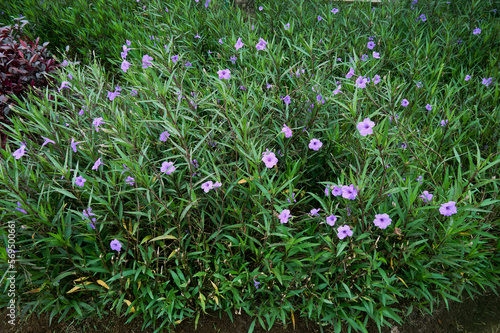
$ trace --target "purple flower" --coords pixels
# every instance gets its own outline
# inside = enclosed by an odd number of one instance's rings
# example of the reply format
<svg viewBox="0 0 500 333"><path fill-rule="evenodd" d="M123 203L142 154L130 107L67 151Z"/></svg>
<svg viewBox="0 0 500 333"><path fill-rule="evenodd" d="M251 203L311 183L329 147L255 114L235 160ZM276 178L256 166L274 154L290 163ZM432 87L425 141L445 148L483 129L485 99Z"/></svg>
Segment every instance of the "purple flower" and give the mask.
<svg viewBox="0 0 500 333"><path fill-rule="evenodd" d="M446 120L441 120L440 124L442 127L446 126L446 125L448 122L447 118Z"/></svg>
<svg viewBox="0 0 500 333"><path fill-rule="evenodd" d="M103 119L102 117L98 117L93 120L93 124L96 128L97 133L99 130L99 126L104 123Z"/></svg>
<svg viewBox="0 0 500 333"><path fill-rule="evenodd" d="M433 194L431 194L427 191L423 191L423 194L419 197L421 198L427 203L431 201L433 197Z"/></svg>
<svg viewBox="0 0 500 333"><path fill-rule="evenodd" d="M130 176L129 175L126 179L126 183L129 185L134 185L135 179Z"/></svg>
<svg viewBox="0 0 500 333"><path fill-rule="evenodd" d="M62 62L62 66L65 67L69 64L67 60L65 60Z"/></svg>
<svg viewBox="0 0 500 333"><path fill-rule="evenodd" d="M254 28L254 25L252 25L251 29L253 32Z"/></svg>
<svg viewBox="0 0 500 333"><path fill-rule="evenodd" d="M166 132L161 133L160 137L160 141L165 142L166 142L168 138L171 135L167 132L169 131L164 131Z"/></svg>
<svg viewBox="0 0 500 333"><path fill-rule="evenodd" d="M126 39L126 44L129 46L131 46L131 41L127 40Z"/></svg>
<svg viewBox="0 0 500 333"><path fill-rule="evenodd" d="M13 155L17 161L19 159L25 154L25 147L27 147L23 144L22 143L21 147L14 152Z"/></svg>
<svg viewBox="0 0 500 333"><path fill-rule="evenodd" d="M230 61L234 64L236 63L234 62L238 59L236 57L232 56L230 59Z"/></svg>
<svg viewBox="0 0 500 333"><path fill-rule="evenodd" d="M290 210L286 209L279 214L280 223L285 224L283 223L288 223L288 219L292 216L290 214Z"/></svg>
<svg viewBox="0 0 500 333"><path fill-rule="evenodd" d="M195 37L193 38L201 38L198 33L197 33Z"/></svg>
<svg viewBox="0 0 500 333"><path fill-rule="evenodd" d="M349 79L355 74L354 71L353 67L352 69L351 67L349 71L346 75L346 78Z"/></svg>
<svg viewBox="0 0 500 333"><path fill-rule="evenodd" d="M320 208L318 209L311 209L310 214L312 216L319 216L318 212L321 210Z"/></svg>
<svg viewBox="0 0 500 333"><path fill-rule="evenodd" d="M238 50L244 46L246 44L242 43L241 38L238 38L238 39L235 45L236 50Z"/></svg>
<svg viewBox="0 0 500 333"><path fill-rule="evenodd" d="M18 207L14 208L17 210L25 214L27 214L27 211L22 208L22 204L18 201L17 202Z"/></svg>
<svg viewBox="0 0 500 333"><path fill-rule="evenodd" d="M259 287L260 284L262 284L254 279L253 282L254 280L254 286L257 290Z"/></svg>
<svg viewBox="0 0 500 333"><path fill-rule="evenodd" d="M335 8L334 8L330 11L334 14L335 14L339 12L339 9Z"/></svg>
<svg viewBox="0 0 500 333"><path fill-rule="evenodd" d="M377 214L376 216L375 214L375 218L374 222L375 226L377 226L381 229L386 229L388 225L390 225L392 220L389 216L388 214Z"/></svg>
<svg viewBox="0 0 500 333"><path fill-rule="evenodd" d="M262 160L265 164L267 168L271 168L275 166L277 164L278 160L273 152L266 152L268 153L263 153L263 156Z"/></svg>
<svg viewBox="0 0 500 333"><path fill-rule="evenodd" d="M350 237L353 235L353 231L349 228L351 227L346 225L338 228L337 229L338 233L337 235L339 239L343 239L348 236Z"/></svg>
<svg viewBox="0 0 500 333"><path fill-rule="evenodd" d="M285 137L288 138L292 137L292 131L289 127L284 124L281 132L279 133L285 133Z"/></svg>
<svg viewBox="0 0 500 333"><path fill-rule="evenodd" d="M321 141L316 139L311 139L311 140L308 146L311 149L315 151L318 151L322 146L323 145Z"/></svg>
<svg viewBox="0 0 500 333"><path fill-rule="evenodd" d="M259 11L262 11L263 9L263 7L261 6L259 6Z"/></svg>
<svg viewBox="0 0 500 333"><path fill-rule="evenodd" d="M377 45L372 41L369 41L367 45L367 48L371 50Z"/></svg>
<svg viewBox="0 0 500 333"><path fill-rule="evenodd" d="M380 59L380 53L374 51L373 54L373 58L378 59Z"/></svg>
<svg viewBox="0 0 500 333"><path fill-rule="evenodd" d="M41 148L47 144L50 143L55 144L55 141L52 140L48 138L41 136L44 140L45 139L44 143L42 144Z"/></svg>
<svg viewBox="0 0 500 333"><path fill-rule="evenodd" d="M84 187L84 183L86 182L86 179L81 176L78 176L75 180L75 185L76 185L80 187Z"/></svg>
<svg viewBox="0 0 500 333"><path fill-rule="evenodd" d="M168 176L169 175L176 170L176 167L172 164L175 164L172 162L163 162L161 168L161 172L165 172Z"/></svg>
<svg viewBox="0 0 500 333"><path fill-rule="evenodd" d="M425 22L427 19L425 15L426 14L422 14L422 16L421 14L419 18L421 19L421 21Z"/></svg>
<svg viewBox="0 0 500 333"><path fill-rule="evenodd" d="M256 45L257 50L264 50L266 47L267 43L264 39L260 38L259 39L259 43L257 44Z"/></svg>
<svg viewBox="0 0 500 333"><path fill-rule="evenodd" d="M129 68L131 64L128 61L124 60L121 65L121 69L125 72L127 72L127 71Z"/></svg>
<svg viewBox="0 0 500 333"><path fill-rule="evenodd" d="M187 67L191 67L192 65L188 60L185 65Z"/></svg>
<svg viewBox="0 0 500 333"><path fill-rule="evenodd" d="M228 69L224 69L226 70L220 70L217 72L219 76L219 79L230 79L230 70Z"/></svg>
<svg viewBox="0 0 500 333"><path fill-rule="evenodd" d="M481 29L479 28L475 28L473 31L473 33L474 35L479 34L481 33Z"/></svg>
<svg viewBox="0 0 500 333"><path fill-rule="evenodd" d="M350 200L354 200L356 197L358 193L356 188L355 188L353 184L352 184L348 186L342 186L342 197Z"/></svg>
<svg viewBox="0 0 500 333"><path fill-rule="evenodd" d="M323 17L319 16L317 17L318 21L321 21L323 19L321 18Z"/></svg>
<svg viewBox="0 0 500 333"><path fill-rule="evenodd" d="M111 241L110 244L111 249L119 252L120 250L121 252L122 244L116 239L115 239Z"/></svg>
<svg viewBox="0 0 500 333"><path fill-rule="evenodd" d="M176 63L178 59L178 55L175 55L171 57L171 60L174 62L172 63Z"/></svg>
<svg viewBox="0 0 500 333"><path fill-rule="evenodd" d="M362 61L367 61L368 59L368 55L367 54L363 54L361 58Z"/></svg>
<svg viewBox="0 0 500 333"><path fill-rule="evenodd" d="M401 103L401 104L403 107L407 107L409 105L409 101L405 99L403 99Z"/></svg>
<svg viewBox="0 0 500 333"><path fill-rule="evenodd" d="M214 185L212 181L208 181L204 183L201 186L202 190L203 189L205 193L208 193L210 189L213 189L214 188L213 184Z"/></svg>
<svg viewBox="0 0 500 333"><path fill-rule="evenodd" d="M428 104L427 103L426 108L429 112L430 111L432 110L432 105Z"/></svg>
<svg viewBox="0 0 500 333"><path fill-rule="evenodd" d="M60 88L58 88L58 92L59 92L64 88L70 88L70 86L67 86L71 83L67 81L63 81Z"/></svg>
<svg viewBox="0 0 500 333"><path fill-rule="evenodd" d="M330 194L330 189L327 185L327 187L325 187L325 196L327 196L327 198Z"/></svg>
<svg viewBox="0 0 500 333"><path fill-rule="evenodd" d="M374 76L373 80L373 84L376 85L381 81L381 79L379 75L378 74Z"/></svg>
<svg viewBox="0 0 500 333"><path fill-rule="evenodd" d="M337 219L337 217L336 216L332 214L333 215L328 216L326 220L327 224L333 227L334 226Z"/></svg>
<svg viewBox="0 0 500 333"><path fill-rule="evenodd" d="M334 186L332 191L332 195L335 196L337 196L342 195L343 191L342 193L342 186Z"/></svg>
<svg viewBox="0 0 500 333"><path fill-rule="evenodd" d="M373 134L373 128L375 125L375 123L368 118L365 118L363 121L357 124L357 129L358 129L361 136L366 136L370 134Z"/></svg>
<svg viewBox="0 0 500 333"><path fill-rule="evenodd" d="M74 77L70 74L68 74L68 77L71 81L73 78Z"/></svg>
<svg viewBox="0 0 500 333"><path fill-rule="evenodd" d="M340 89L341 89L341 85L337 85L339 86L333 91L334 96L335 95L339 93L343 93L342 92Z"/></svg>
<svg viewBox="0 0 500 333"><path fill-rule="evenodd" d="M289 95L288 95L284 97L283 100L287 106L288 105L291 103L291 99Z"/></svg>
<svg viewBox="0 0 500 333"><path fill-rule="evenodd" d="M89 207L87 210L83 210L82 214L83 214L82 220L86 219L85 218L85 217L90 218L90 216L94 216L97 214L91 213L92 209L92 208Z"/></svg>
<svg viewBox="0 0 500 333"><path fill-rule="evenodd" d="M483 78L482 83L484 85L487 87L492 83L493 77L489 77L491 78Z"/></svg>
<svg viewBox="0 0 500 333"><path fill-rule="evenodd" d="M465 81L469 81L471 78L471 76L470 75L466 75L465 80Z"/></svg>
<svg viewBox="0 0 500 333"><path fill-rule="evenodd" d="M75 153L77 152L77 145L83 142L75 142L73 138L72 137L71 146L72 148Z"/></svg>
<svg viewBox="0 0 500 333"><path fill-rule="evenodd" d="M440 208L439 209L440 213L445 216L450 216L458 212L457 211L455 204L457 204L451 200L450 202L442 204Z"/></svg>
<svg viewBox="0 0 500 333"><path fill-rule="evenodd" d="M101 158L98 158L92 168L92 170L96 170L98 169L100 165L104 165L105 164L101 162Z"/></svg>
<svg viewBox="0 0 500 333"><path fill-rule="evenodd" d="M112 92L108 91L108 97L110 101L113 101L116 97L120 96L120 92L118 91Z"/></svg>
<svg viewBox="0 0 500 333"><path fill-rule="evenodd" d="M131 96L136 96L138 92L136 90L132 89L131 94L130 92Z"/></svg>
<svg viewBox="0 0 500 333"><path fill-rule="evenodd" d="M288 30L290 27L290 23L287 23L284 27L285 30Z"/></svg>
<svg viewBox="0 0 500 333"><path fill-rule="evenodd" d="M147 66L152 66L151 60L152 62L153 58L146 54L147 55L144 55L142 60L143 64L143 68L145 69L149 67Z"/></svg>
<svg viewBox="0 0 500 333"><path fill-rule="evenodd" d="M355 83L355 86L358 88L362 89L366 88L366 85L368 80L365 78L361 76L359 76Z"/></svg>
<svg viewBox="0 0 500 333"><path fill-rule="evenodd" d="M223 44L223 43L222 39L219 39L219 43L222 44Z"/></svg>
<svg viewBox="0 0 500 333"><path fill-rule="evenodd" d="M217 188L221 187L222 184L220 182L216 181L213 185L213 188Z"/></svg>

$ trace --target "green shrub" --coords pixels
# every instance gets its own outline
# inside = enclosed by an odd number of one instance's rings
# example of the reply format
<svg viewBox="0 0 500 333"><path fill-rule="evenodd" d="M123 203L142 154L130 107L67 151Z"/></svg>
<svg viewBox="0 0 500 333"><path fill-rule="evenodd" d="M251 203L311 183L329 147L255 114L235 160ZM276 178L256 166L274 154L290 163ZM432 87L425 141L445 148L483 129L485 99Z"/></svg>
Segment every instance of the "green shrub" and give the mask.
<svg viewBox="0 0 500 333"><path fill-rule="evenodd" d="M391 319L398 321L415 308L431 311L435 301L457 300L463 293L473 294L488 288L496 290L499 282L498 231L499 118L495 34L500 25L488 2L476 2L464 7L421 1L416 5L384 5L373 10L365 4L339 5L340 11L333 15L331 5L301 3L288 9L278 0L266 3L253 22L244 22L240 12L221 10L224 2L213 0L210 4L176 1L168 5L170 15L158 19L154 40L139 34L130 38L126 60L131 64L119 81L107 82L105 69L96 61L90 66L66 66L60 74L69 87L41 98L32 96L14 109L18 116L9 130L15 142L0 152L1 221L16 221L17 272L18 301L23 311L50 312L50 317L82 318L96 311L99 316L111 311L145 319L145 326L170 327L186 318L198 318L205 309L240 310L256 317L252 324L270 328L277 319L289 324L291 316L308 317L339 332L342 324L362 332L371 317L380 328ZM121 48L108 56L116 71L123 65L116 57ZM402 312L395 309L401 298L413 303ZM150 2L147 10L159 12L166 3ZM275 167L264 158L268 149L278 161ZM384 213L392 222L383 230L380 219ZM350 227L353 236L339 237L344 226ZM359 125L373 121L373 134ZM455 202L457 211L445 211L448 202ZM230 69L230 79L221 79L222 70ZM481 34L472 33L479 16ZM366 49L371 35L376 48ZM345 185L338 196L330 190ZM0 256L7 261L8 253L0 248ZM239 37L245 46L234 49ZM470 22L460 18L470 13ZM2 304L10 301L3 293Z"/></svg>

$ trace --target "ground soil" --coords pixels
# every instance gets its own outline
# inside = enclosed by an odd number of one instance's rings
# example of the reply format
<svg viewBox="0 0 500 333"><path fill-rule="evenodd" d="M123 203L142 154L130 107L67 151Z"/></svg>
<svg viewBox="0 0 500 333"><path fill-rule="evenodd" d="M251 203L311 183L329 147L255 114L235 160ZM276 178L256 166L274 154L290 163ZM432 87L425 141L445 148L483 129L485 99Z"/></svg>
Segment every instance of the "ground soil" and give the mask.
<svg viewBox="0 0 500 333"><path fill-rule="evenodd" d="M434 311L433 316L420 314L417 310L406 318L403 325L395 325L383 328L381 333L450 333L454 332L469 333L500 333L500 297L492 293L472 298L468 297L464 298L462 303L456 302L449 302L450 309L448 312L443 303ZM39 317L33 313L27 318L13 327L7 323L6 312L2 311L0 323L0 333L123 333L137 333L141 332L150 333L155 332L151 327L141 331L144 321L137 319L125 325L127 318L117 317L114 313L103 319L91 318L78 322L72 321L57 323L57 316L50 327L47 314ZM234 323L230 320L228 315L224 312L220 318L218 313L208 312L200 317L196 331L194 321L186 320L175 328L174 333L246 333L253 319L243 313L233 315ZM291 323L285 328L277 322L269 331L265 331L257 323L254 332L259 333L267 332L276 333L288 332L301 333L312 333L321 332L320 327L303 318L296 318L295 329ZM370 323L367 329L369 333L379 332L374 324ZM323 332L327 333L334 332L332 327L323 327ZM341 332L347 332L346 328Z"/></svg>

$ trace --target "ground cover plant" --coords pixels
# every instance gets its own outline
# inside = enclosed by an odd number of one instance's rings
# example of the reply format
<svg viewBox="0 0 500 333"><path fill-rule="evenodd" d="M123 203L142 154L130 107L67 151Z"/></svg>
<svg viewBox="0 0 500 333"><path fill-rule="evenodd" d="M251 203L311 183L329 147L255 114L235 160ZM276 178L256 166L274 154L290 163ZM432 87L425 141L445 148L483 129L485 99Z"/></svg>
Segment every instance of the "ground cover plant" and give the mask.
<svg viewBox="0 0 500 333"><path fill-rule="evenodd" d="M46 312L60 320L105 315L111 311L132 319L140 317L158 332L209 310L224 310L231 316L242 311L255 317L250 327L271 327L277 320L292 326L296 317L305 317L336 330L365 331L370 319L380 328L414 311L431 311L437 302L446 302L487 290L497 291L499 274L499 216L498 212L499 134L498 38L500 23L493 1L403 1L372 8L369 3L353 4L302 1L257 3L256 15L248 17L221 1L157 1L137 1L127 24L144 23L109 49L108 60L117 74L110 76L98 58L87 66L69 58L57 72L58 86L45 90L45 95L16 98L7 148L1 150L0 179L2 238L7 248L0 248L3 267L15 257L18 314ZM7 221L15 221L16 243L9 243ZM131 1L114 1L113 6L129 8ZM402 311L396 310L398 302L412 302ZM0 297L2 304L10 302L5 291ZM1 281L4 291L10 287L4 276Z"/></svg>

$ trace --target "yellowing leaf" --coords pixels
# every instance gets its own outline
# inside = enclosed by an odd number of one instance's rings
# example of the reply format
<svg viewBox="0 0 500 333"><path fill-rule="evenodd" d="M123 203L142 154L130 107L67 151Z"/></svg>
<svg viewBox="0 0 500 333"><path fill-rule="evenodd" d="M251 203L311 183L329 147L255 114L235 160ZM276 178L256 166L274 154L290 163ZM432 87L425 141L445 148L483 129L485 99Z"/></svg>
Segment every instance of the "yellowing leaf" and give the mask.
<svg viewBox="0 0 500 333"><path fill-rule="evenodd" d="M295 320L294 315L292 310L291 311L291 315L294 329L295 331Z"/></svg>
<svg viewBox="0 0 500 333"><path fill-rule="evenodd" d="M131 306L131 302L130 301L125 299L124 301L127 305L128 306L130 307ZM132 305L131 310L132 311L130 312L135 313L135 309Z"/></svg>
<svg viewBox="0 0 500 333"><path fill-rule="evenodd" d="M78 287L80 286L76 286L74 287L69 291L66 293L72 293L82 288Z"/></svg>
<svg viewBox="0 0 500 333"><path fill-rule="evenodd" d="M408 285L407 285L403 279L397 276L398 279L403 282L404 285L409 289Z"/></svg>
<svg viewBox="0 0 500 333"><path fill-rule="evenodd" d="M74 283L84 281L88 279L89 278L91 277L82 277L80 278L79 278L75 280L73 280Z"/></svg>
<svg viewBox="0 0 500 333"><path fill-rule="evenodd" d="M98 284L109 290L110 289L108 285L103 281L101 280L97 280L97 284Z"/></svg>
<svg viewBox="0 0 500 333"><path fill-rule="evenodd" d="M173 240L178 239L175 236L166 234L166 235L159 236L154 238L148 241L151 242L159 240L168 239L175 239Z"/></svg>
<svg viewBox="0 0 500 333"><path fill-rule="evenodd" d="M24 293L25 294L29 294L36 293L40 292L40 288L35 288L37 289L34 289Z"/></svg>

